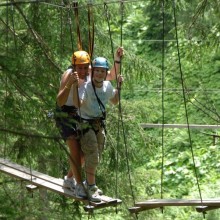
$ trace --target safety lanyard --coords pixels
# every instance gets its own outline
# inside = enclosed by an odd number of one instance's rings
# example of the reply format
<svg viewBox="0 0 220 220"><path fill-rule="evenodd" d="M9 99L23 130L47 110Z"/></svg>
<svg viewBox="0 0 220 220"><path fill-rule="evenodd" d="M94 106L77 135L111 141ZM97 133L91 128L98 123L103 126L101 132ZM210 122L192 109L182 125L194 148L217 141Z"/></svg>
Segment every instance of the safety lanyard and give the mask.
<svg viewBox="0 0 220 220"><path fill-rule="evenodd" d="M92 80L92 85L94 92L95 95L99 105L100 110L101 110L103 117L104 121L106 118L106 113L104 104L102 102L98 96L96 92L95 86Z"/></svg>

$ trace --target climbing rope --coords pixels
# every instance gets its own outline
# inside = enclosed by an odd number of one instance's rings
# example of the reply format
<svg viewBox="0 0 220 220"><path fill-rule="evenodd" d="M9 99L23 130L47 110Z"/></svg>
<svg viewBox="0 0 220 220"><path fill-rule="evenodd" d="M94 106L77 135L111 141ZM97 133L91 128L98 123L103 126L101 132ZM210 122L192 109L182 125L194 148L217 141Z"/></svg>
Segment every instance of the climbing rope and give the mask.
<svg viewBox="0 0 220 220"><path fill-rule="evenodd" d="M201 203L203 202L202 195L199 182L198 174L196 168L194 153L192 142L190 129L189 126L189 121L188 112L186 104L186 99L184 83L184 78L182 68L180 55L179 42L178 37L177 24L176 9L176 5L175 0L173 0L173 10L174 22L175 30L176 40L176 44L178 56L178 61L180 74L182 87L182 91L184 102L185 113L187 124L188 133L190 145L191 153L193 162L193 166L196 179L198 189L201 202Z"/></svg>
<svg viewBox="0 0 220 220"><path fill-rule="evenodd" d="M131 178L130 166L129 161L129 156L127 144L125 136L125 131L123 122L123 118L121 108L121 104L120 95L119 96L119 105L118 103L119 108L119 112L122 128L122 130L124 142L126 156L126 160L128 172L129 182L130 187L133 201L134 205L135 203L135 198L134 194L133 189ZM112 38L110 25L110 21L108 7L106 3L104 3L104 7L107 21L108 25L108 30L110 39L112 55L113 55L113 61L114 59L113 43ZM118 88L119 85L118 80L117 73L116 76L117 88L120 94L120 89L121 88ZM122 34L122 31L121 32ZM117 186L116 187L117 189Z"/></svg>
<svg viewBox="0 0 220 220"><path fill-rule="evenodd" d="M89 50L89 54L92 61L94 46L94 23L93 12L91 4L88 4L88 34L89 48L88 46Z"/></svg>
<svg viewBox="0 0 220 220"><path fill-rule="evenodd" d="M73 38L72 25L71 12L70 14L71 10L71 6L69 6L67 10L68 10L68 20L70 35L71 40L72 52L74 49L73 42Z"/></svg>
<svg viewBox="0 0 220 220"><path fill-rule="evenodd" d="M8 95L8 81L7 72L5 75L5 101L7 97ZM4 144L3 155L5 159L6 154L7 138L7 133L5 133L4 136ZM4 103L5 108L4 119L4 129L7 129L7 123L6 108L6 103ZM9 24L8 24L9 22L9 13L8 11L9 9L7 5L6 14L6 25L8 28ZM8 36L9 32L8 34L8 29L7 27L6 40L6 54L8 54L8 42L9 44ZM8 0L7 1L8 3Z"/></svg>
<svg viewBox="0 0 220 220"><path fill-rule="evenodd" d="M164 137L164 128L165 120L164 113L165 115L164 98L164 90L165 82L164 67L165 49L165 1L163 0L162 3L162 38L163 36L162 43L162 59L161 63L162 69L161 73L162 85L162 132L161 141L162 149L161 168L161 199L163 199L163 190L164 172ZM163 213L163 206L161 209Z"/></svg>
<svg viewBox="0 0 220 220"><path fill-rule="evenodd" d="M82 42L80 30L79 18L78 7L78 2L73 2L74 13L75 17L76 30L77 34L77 47L79 51L82 50Z"/></svg>
<svg viewBox="0 0 220 220"><path fill-rule="evenodd" d="M115 195L116 193L116 198L118 198L118 173L119 155L119 149L120 131L120 121L122 113L121 106L121 86L117 80L117 85L119 98L119 102L118 109L119 107L118 114L118 123L117 127L118 133L117 131L117 136L116 159L116 186L115 191L116 189ZM123 45L123 41L122 43L123 37L123 23L124 17L123 19L124 13L124 6L123 1L121 1L120 8L121 19L120 20L120 44L121 48ZM121 74L122 70L122 59L120 60L121 64L120 65L120 69L119 73ZM115 62L114 63L115 72L116 74L116 69ZM116 212L118 211L116 205ZM116 76L116 81L117 79L117 74Z"/></svg>

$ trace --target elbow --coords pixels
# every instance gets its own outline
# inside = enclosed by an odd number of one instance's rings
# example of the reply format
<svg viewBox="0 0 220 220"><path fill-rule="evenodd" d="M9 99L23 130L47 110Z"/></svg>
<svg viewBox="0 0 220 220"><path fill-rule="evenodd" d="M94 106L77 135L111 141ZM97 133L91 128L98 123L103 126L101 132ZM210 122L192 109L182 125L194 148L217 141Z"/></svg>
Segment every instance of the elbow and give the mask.
<svg viewBox="0 0 220 220"><path fill-rule="evenodd" d="M57 100L57 105L60 107L62 107L62 103Z"/></svg>
<svg viewBox="0 0 220 220"><path fill-rule="evenodd" d="M60 98L58 97L57 96L56 102L59 107L62 107L64 104Z"/></svg>
<svg viewBox="0 0 220 220"><path fill-rule="evenodd" d="M77 99L73 100L73 103L76 108L80 108L81 107L81 103L80 99L75 98Z"/></svg>

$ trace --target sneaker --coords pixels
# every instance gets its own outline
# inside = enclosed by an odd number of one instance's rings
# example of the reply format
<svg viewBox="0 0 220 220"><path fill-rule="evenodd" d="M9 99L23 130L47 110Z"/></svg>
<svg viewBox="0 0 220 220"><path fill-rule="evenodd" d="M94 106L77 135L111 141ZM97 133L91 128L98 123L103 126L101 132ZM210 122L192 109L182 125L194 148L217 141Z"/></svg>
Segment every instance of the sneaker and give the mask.
<svg viewBox="0 0 220 220"><path fill-rule="evenodd" d="M96 186L95 184L95 187L97 187L97 191L99 195L103 195L103 191ZM87 191L88 185L86 179L83 183Z"/></svg>
<svg viewBox="0 0 220 220"><path fill-rule="evenodd" d="M75 191L75 196L78 198L84 198L82 199L87 198L87 194L85 190L83 185L81 184L76 184Z"/></svg>
<svg viewBox="0 0 220 220"><path fill-rule="evenodd" d="M97 189L99 188L95 185L91 186L88 186L88 189L87 189L89 200L93 202L101 202L100 194L99 196Z"/></svg>
<svg viewBox="0 0 220 220"><path fill-rule="evenodd" d="M73 178L68 178L66 175L64 178L63 186L66 188L70 189L71 191L75 191L76 183L75 179Z"/></svg>

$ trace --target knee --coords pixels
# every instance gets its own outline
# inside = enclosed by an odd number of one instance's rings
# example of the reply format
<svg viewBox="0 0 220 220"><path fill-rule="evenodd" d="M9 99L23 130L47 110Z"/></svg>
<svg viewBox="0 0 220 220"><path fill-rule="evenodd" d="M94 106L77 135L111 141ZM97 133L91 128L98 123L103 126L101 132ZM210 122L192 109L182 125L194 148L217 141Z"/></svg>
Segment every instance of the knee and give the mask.
<svg viewBox="0 0 220 220"><path fill-rule="evenodd" d="M99 158L98 151L94 152L85 156L85 168L90 168L94 169L98 166L99 162Z"/></svg>
<svg viewBox="0 0 220 220"><path fill-rule="evenodd" d="M81 147L83 152L85 156L85 166L87 167L96 168L99 162L99 152L97 138L93 130L91 128L81 139Z"/></svg>

